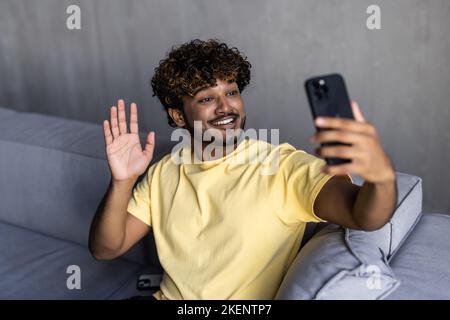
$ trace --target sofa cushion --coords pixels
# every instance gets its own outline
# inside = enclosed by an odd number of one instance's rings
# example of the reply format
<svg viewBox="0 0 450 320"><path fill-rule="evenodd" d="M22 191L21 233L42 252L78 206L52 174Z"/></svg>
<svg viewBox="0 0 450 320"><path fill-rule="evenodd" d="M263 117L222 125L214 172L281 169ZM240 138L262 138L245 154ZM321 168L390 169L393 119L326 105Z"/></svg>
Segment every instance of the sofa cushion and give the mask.
<svg viewBox="0 0 450 320"><path fill-rule="evenodd" d="M0 122L0 167L0 190L2 190L2 201L0 201L0 221L5 222L65 240L72 241L86 246L88 241L89 227L96 209L108 186L110 175L105 153L105 149L101 125L87 123L50 116L0 109L0 119L8 119ZM125 255L129 260L155 266L159 264L153 239L149 236ZM154 162L170 150L170 145L163 137L156 147Z"/></svg>
<svg viewBox="0 0 450 320"><path fill-rule="evenodd" d="M119 259L112 261L97 261L93 259L85 247L56 239L18 227L4 223L0 223L0 232L1 236L0 247L0 299L121 299L144 294L136 289L138 275L142 273L148 273L147 269L138 264ZM80 281L81 289L68 289L67 284L68 278L75 273L67 269L71 265L78 265L81 274Z"/></svg>
<svg viewBox="0 0 450 320"><path fill-rule="evenodd" d="M388 259L392 256L413 229L421 215L422 191L420 178L406 174L397 172L397 184L398 192L397 207L391 220L381 229L369 232L341 228L332 224L328 225L324 224L317 225L316 229L321 230L315 236L311 227L308 236L312 238L308 241L303 239L302 244L303 246L282 283L277 296L282 299L345 299L349 298L370 299L382 299L392 292L400 284L387 264ZM376 279L367 270L376 270L380 286L380 290L367 289L366 282ZM363 181L357 177L351 177L355 184L362 185Z"/></svg>
<svg viewBox="0 0 450 320"><path fill-rule="evenodd" d="M0 121L0 140L7 141L42 147L45 149L51 149L58 150L65 153L81 155L92 158L106 160L105 145L103 135L103 129L101 123L97 124L74 120L53 116L27 112L20 112L5 108L0 108L0 119L8 119L8 121ZM169 152L176 142L171 142L169 137L165 136L161 136L157 134L155 148L154 161L159 159ZM146 132L140 132L141 142L145 142L146 136Z"/></svg>
<svg viewBox="0 0 450 320"><path fill-rule="evenodd" d="M399 172L396 172L397 186L398 193L397 206L394 214L389 222L379 230L368 232L357 230L347 230L350 239L354 239L363 238L378 246L388 260L389 260L414 228L416 224L419 220L422 212L422 179L419 177ZM363 181L357 177L352 177L355 184L362 185Z"/></svg>
<svg viewBox="0 0 450 320"><path fill-rule="evenodd" d="M357 230L348 230L350 238L366 238L379 247L388 260L401 245L404 240L413 229L415 225L420 219L422 208L422 179L419 177L399 172L396 172L398 193L397 206L395 213L389 222L379 230L368 232ZM301 248L317 233L327 225L327 223L308 223L305 232L302 242ZM357 176L352 176L353 183L362 186L363 180Z"/></svg>
<svg viewBox="0 0 450 320"><path fill-rule="evenodd" d="M365 239L359 239L357 244L353 243L352 247L348 247L348 236L340 226L329 224L313 237L301 250L292 264L283 281L275 299L304 300L315 299L319 300L326 299L382 299L391 293L399 284L392 271L386 262L382 253L377 246L373 245ZM352 250L354 247L365 248L357 254Z"/></svg>
<svg viewBox="0 0 450 320"><path fill-rule="evenodd" d="M425 213L421 218L414 230L409 236L407 240L400 248L391 259L390 264L402 284L388 299L450 299L450 215Z"/></svg>
<svg viewBox="0 0 450 320"><path fill-rule="evenodd" d="M1 107L0 108L0 119L2 120L6 120L8 117L17 115L18 112L12 109Z"/></svg>

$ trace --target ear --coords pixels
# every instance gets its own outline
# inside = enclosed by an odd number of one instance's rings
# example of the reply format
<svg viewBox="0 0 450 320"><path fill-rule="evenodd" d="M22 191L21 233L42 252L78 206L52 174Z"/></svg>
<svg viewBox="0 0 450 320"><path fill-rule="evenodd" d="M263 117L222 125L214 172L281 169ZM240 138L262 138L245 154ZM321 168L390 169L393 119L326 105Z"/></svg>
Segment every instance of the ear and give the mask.
<svg viewBox="0 0 450 320"><path fill-rule="evenodd" d="M185 125L185 119L182 111L178 109L168 107L168 112L170 116L179 128L180 127L184 127Z"/></svg>

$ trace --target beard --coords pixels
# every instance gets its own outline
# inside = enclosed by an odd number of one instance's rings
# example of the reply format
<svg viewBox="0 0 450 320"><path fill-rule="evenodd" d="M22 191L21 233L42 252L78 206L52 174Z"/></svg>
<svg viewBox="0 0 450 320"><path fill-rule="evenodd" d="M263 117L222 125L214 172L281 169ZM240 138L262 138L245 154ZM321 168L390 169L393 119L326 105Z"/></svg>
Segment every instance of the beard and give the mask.
<svg viewBox="0 0 450 320"><path fill-rule="evenodd" d="M241 123L239 128L235 129L229 129L223 130L215 128L211 128L207 129L203 127L202 123L199 129L195 124L193 127L189 121L186 121L185 128L190 134L192 139L200 140L203 146L211 144L218 147L230 147L232 144L234 147L242 141L244 137L244 130L246 122L246 114L241 119Z"/></svg>

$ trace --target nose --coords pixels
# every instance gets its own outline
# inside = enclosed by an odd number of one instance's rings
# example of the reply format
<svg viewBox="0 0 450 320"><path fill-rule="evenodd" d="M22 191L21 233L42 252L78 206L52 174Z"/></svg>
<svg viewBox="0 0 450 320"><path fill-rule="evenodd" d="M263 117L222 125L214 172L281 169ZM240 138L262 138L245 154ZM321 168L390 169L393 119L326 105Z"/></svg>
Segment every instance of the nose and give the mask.
<svg viewBox="0 0 450 320"><path fill-rule="evenodd" d="M233 108L232 107L229 103L225 97L219 97L218 100L217 104L216 113L221 114L226 114L231 112Z"/></svg>

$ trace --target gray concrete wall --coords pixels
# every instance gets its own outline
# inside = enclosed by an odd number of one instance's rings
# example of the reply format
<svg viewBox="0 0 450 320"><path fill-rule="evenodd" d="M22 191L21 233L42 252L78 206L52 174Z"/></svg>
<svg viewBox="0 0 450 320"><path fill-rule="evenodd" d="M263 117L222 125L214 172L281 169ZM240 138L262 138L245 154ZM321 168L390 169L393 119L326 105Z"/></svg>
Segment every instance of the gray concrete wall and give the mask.
<svg viewBox="0 0 450 320"><path fill-rule="evenodd" d="M157 98L151 98L149 83L154 68L171 46L195 38L219 38L238 48L248 56L253 66L253 78L250 86L244 93L248 116L248 126L258 128L281 128L280 139L310 152L314 149L307 139L314 131L302 83L305 78L322 73L339 72L345 76L351 97L358 101L367 119L376 124L386 149L394 160L397 170L418 175L424 179L425 211L450 211L450 152L450 134L448 128L450 113L448 94L450 87L450 2L446 0L421 1L417 0L378 1L354 0L328 1L270 0L133 0L129 1L117 0L0 0L0 104L17 110L30 111L99 123L107 117L108 109L120 96L137 102L140 107L140 129L155 130L157 134L169 134L171 130ZM82 30L67 30L66 25L66 7L70 4L80 4ZM381 6L382 30L366 29L366 9L371 3Z"/></svg>

